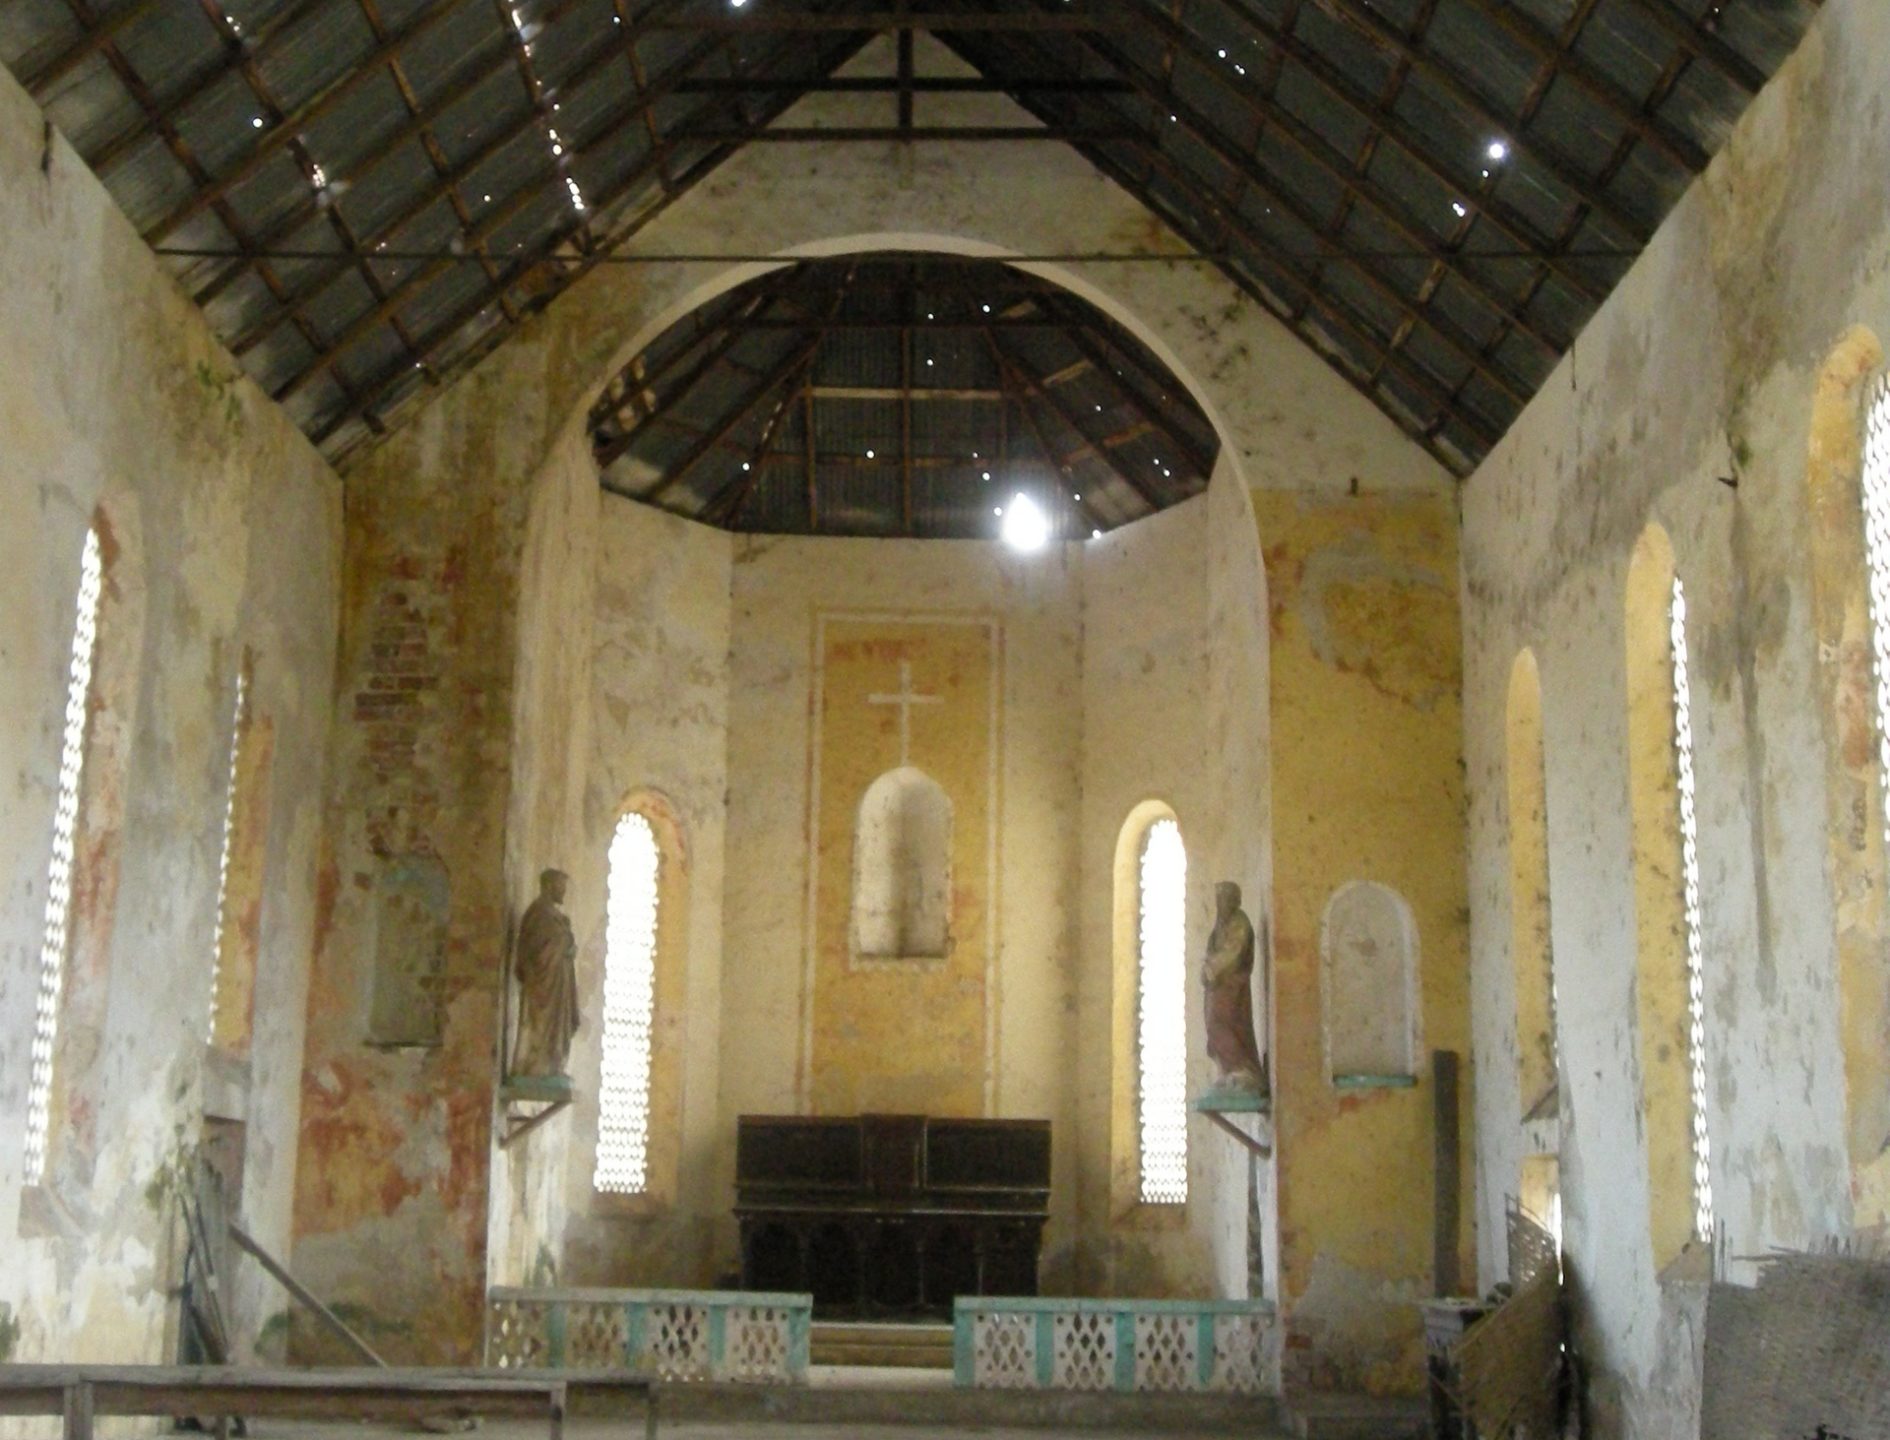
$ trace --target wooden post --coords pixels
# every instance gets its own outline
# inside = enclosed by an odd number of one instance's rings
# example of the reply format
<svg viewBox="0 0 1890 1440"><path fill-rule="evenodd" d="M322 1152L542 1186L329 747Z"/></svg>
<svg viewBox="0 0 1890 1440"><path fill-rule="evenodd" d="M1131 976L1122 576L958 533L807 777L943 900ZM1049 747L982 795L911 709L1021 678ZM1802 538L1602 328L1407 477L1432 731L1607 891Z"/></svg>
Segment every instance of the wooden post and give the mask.
<svg viewBox="0 0 1890 1440"><path fill-rule="evenodd" d="M1460 1227L1460 1105L1459 1090L1460 1058L1455 1051L1437 1050L1431 1055L1434 1110L1434 1270L1435 1292L1440 1298L1460 1294L1458 1231Z"/></svg>
<svg viewBox="0 0 1890 1440"><path fill-rule="evenodd" d="M65 1387L63 1418L63 1440L92 1440L93 1430L94 1395L92 1382L79 1378Z"/></svg>

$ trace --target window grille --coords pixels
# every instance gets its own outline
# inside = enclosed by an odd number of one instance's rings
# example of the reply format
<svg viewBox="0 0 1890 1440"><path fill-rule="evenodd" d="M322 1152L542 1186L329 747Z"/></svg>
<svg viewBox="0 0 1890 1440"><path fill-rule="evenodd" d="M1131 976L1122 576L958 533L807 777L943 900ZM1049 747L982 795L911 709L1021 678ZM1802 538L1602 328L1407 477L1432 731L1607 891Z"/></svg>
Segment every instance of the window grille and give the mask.
<svg viewBox="0 0 1890 1440"><path fill-rule="evenodd" d="M654 830L648 818L632 812L619 821L609 852L598 1139L593 1184L598 1192L638 1194L647 1188L660 850Z"/></svg>
<svg viewBox="0 0 1890 1440"><path fill-rule="evenodd" d="M1695 798L1695 778L1685 622L1687 609L1683 583L1674 577L1670 615L1675 717L1675 743L1687 951L1688 1029L1693 1166L1694 1228L1697 1238L1710 1241L1713 1233L1713 1205L1706 1109L1704 974Z"/></svg>
<svg viewBox="0 0 1890 1440"><path fill-rule="evenodd" d="M1144 840L1139 871L1138 1052L1140 1156L1140 1198L1144 1203L1179 1204L1187 1200L1185 953L1186 854L1177 822L1164 818L1151 825Z"/></svg>
<svg viewBox="0 0 1890 1440"><path fill-rule="evenodd" d="M69 943L79 797L102 582L102 562L97 530L88 529L83 547L65 713L31 1058L24 1156L24 1180L32 1185L42 1180L47 1154L54 1054L64 969Z"/></svg>
<svg viewBox="0 0 1890 1440"><path fill-rule="evenodd" d="M1879 755L1882 775L1890 783L1890 372L1878 377L1872 391L1866 419L1862 487L1862 500L1873 657L1875 670ZM1890 842L1890 806L1885 807L1886 840Z"/></svg>
<svg viewBox="0 0 1890 1440"><path fill-rule="evenodd" d="M225 950L228 885L235 821L239 767L245 724L247 700L247 675L239 670L233 712L222 839L219 862L212 961L206 1037L214 1043L216 1039L219 991L226 960Z"/></svg>

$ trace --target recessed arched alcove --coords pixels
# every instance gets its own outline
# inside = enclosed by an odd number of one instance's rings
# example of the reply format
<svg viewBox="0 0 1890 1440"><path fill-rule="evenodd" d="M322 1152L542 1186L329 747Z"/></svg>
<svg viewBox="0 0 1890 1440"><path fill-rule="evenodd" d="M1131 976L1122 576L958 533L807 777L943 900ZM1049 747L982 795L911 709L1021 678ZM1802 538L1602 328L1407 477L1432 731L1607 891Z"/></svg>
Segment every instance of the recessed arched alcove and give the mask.
<svg viewBox="0 0 1890 1440"><path fill-rule="evenodd" d="M587 416L587 430L605 489L735 532L989 538L1019 494L1040 508L1052 538L1090 538L1205 491L1221 446L1214 427L1187 387L1147 345L1097 306L1050 280L999 261L905 250L806 259L734 286L668 326L613 374Z"/></svg>

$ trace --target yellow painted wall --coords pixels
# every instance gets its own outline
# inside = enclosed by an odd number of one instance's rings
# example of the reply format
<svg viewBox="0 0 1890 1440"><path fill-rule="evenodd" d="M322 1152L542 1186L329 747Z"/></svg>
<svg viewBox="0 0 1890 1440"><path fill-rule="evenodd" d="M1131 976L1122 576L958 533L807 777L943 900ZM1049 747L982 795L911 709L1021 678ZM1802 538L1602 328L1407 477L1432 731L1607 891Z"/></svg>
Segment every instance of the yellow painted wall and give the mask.
<svg viewBox="0 0 1890 1440"><path fill-rule="evenodd" d="M815 812L810 818L815 876L813 974L802 1005L812 1008L805 1052L813 1113L841 1115L876 1112L975 1116L985 1113L990 1084L987 984L992 963L990 902L997 793L998 681L1002 647L999 622L982 616L900 620L822 613L815 618L817 714L811 741ZM852 955L851 922L857 820L867 788L886 771L912 764L944 788L953 808L949 952L942 958L871 958ZM903 705L891 699L903 692L920 698Z"/></svg>
<svg viewBox="0 0 1890 1440"><path fill-rule="evenodd" d="M1430 1051L1447 1048L1462 1055L1459 1264L1467 1285L1474 1275L1464 799L1461 767L1460 654L1455 503L1452 496L1318 498L1255 490L1253 499L1266 564L1271 618L1275 1012L1273 1033L1283 1301L1288 1314L1287 1383L1410 1392L1422 1382L1422 1335L1416 1301L1432 1293L1434 1158ZM1319 931L1323 910L1335 888L1356 879L1394 887L1412 906L1420 936L1420 1075L1416 1088L1337 1092L1325 1074Z"/></svg>

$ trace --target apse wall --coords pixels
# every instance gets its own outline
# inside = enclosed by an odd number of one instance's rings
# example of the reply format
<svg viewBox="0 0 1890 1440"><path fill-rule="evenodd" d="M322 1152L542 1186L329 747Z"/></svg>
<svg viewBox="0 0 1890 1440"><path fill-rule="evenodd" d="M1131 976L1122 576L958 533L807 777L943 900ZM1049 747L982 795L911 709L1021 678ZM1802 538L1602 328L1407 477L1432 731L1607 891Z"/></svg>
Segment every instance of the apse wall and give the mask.
<svg viewBox="0 0 1890 1440"><path fill-rule="evenodd" d="M283 413L248 382L92 175L7 74L0 76L0 514L0 771L0 1154L0 1361L174 1361L180 1188L211 1112L247 1131L235 1207L264 1246L287 1253L308 961L326 898L315 883L340 579L340 483ZM78 811L72 930L60 997L44 1180L25 1184L22 1148L81 553L88 524L100 534L104 585ZM255 1007L240 1006L222 1058L207 1054L219 884L239 672L248 667L248 770L239 800L249 821L232 867L247 877L225 926L225 993L253 975ZM229 1320L239 1357L278 1347L285 1296L247 1261L235 1273Z"/></svg>
<svg viewBox="0 0 1890 1440"><path fill-rule="evenodd" d="M316 967L324 994L371 989L375 876L383 854L424 856L442 872L442 1043L427 1056L367 1053L350 1024L312 1026L309 1075L325 1079L302 1139L305 1176L345 1168L360 1179L343 1191L305 1184L297 1215L296 1263L400 1353L469 1360L476 1353L489 1245L505 1274L532 1263L535 1229L551 1217L551 1194L498 1177L523 1228L491 1231L494 1107L506 948L536 865L516 847L501 865L515 811L513 755L517 684L533 684L515 617L528 589L524 557L540 488L568 484L591 400L643 344L704 301L768 267L754 262L699 264L659 257L720 252L792 256L903 246L1002 256L1187 248L1076 152L1056 144L754 145L737 152L618 250L629 263L598 266L348 469L350 578L340 694L367 690L379 672L370 637L381 622L409 625L435 689L385 733L339 736L330 810L340 890ZM1203 260L1153 264L1071 263L1039 267L1129 326L1188 383L1223 436L1226 461L1255 492L1402 495L1433 505L1449 490L1443 470L1264 309ZM858 97L816 97L794 107L783 123L816 124L859 103ZM978 121L1029 123L999 99L943 100ZM875 44L854 61L853 72L892 73L893 47ZM920 73L963 73L956 60L923 43ZM725 1023L743 998L723 979ZM376 760L376 744L399 749L401 767ZM1294 1243L1317 1248L1317 1223L1308 1223ZM1384 1191L1397 1193L1407 1177L1384 1171ZM739 964L733 915L724 949Z"/></svg>
<svg viewBox="0 0 1890 1440"><path fill-rule="evenodd" d="M1071 1107L1071 1058L1085 1052L1066 1006L1075 959L1075 849L1082 722L1083 547L1064 546L1025 556L989 542L757 538L736 541L729 673L728 880L725 903L719 1255L732 1263L732 1135L741 1113L923 1113L1048 1119L1053 1123L1054 1237L1066 1241L1075 1220L1070 1176L1080 1142ZM952 934L946 955L882 960L854 955L848 928L856 816L867 785L905 763L942 786L952 805ZM902 746L899 692L914 694Z"/></svg>
<svg viewBox="0 0 1890 1440"><path fill-rule="evenodd" d="M1867 775L1868 798L1831 810L1834 780L1875 751L1866 639L1850 688L1834 695L1827 671L1842 659L1813 577L1862 596L1861 513L1855 508L1861 397L1876 347L1855 343L1826 371L1851 326L1890 335L1890 210L1880 178L1890 166L1890 12L1874 0L1832 0L1512 432L1464 489L1465 715L1471 825L1471 900L1477 1032L1483 1283L1503 1275L1501 1208L1529 1146L1519 1122L1504 720L1513 664L1526 646L1539 664L1562 1114L1559 1141L1567 1245L1596 1434L1695 1434L1705 1255L1658 1270L1649 1236L1648 1119L1642 1098L1629 791L1626 587L1630 557L1648 525L1663 527L1686 591L1703 939L1705 1087L1713 1202L1731 1275L1750 1280L1749 1257L1842 1234L1853 1220L1840 1014L1856 998L1839 985L1838 930L1863 920L1883 878L1875 867L1838 907L1832 888L1853 847L1861 857L1881 780ZM1826 575L1825 525L1845 533L1853 569ZM1839 513L1823 498L1828 475L1848 475L1852 509ZM1881 932L1869 947L1870 973L1881 976Z"/></svg>

